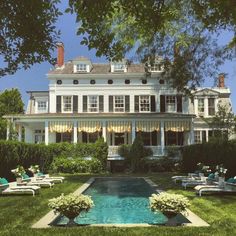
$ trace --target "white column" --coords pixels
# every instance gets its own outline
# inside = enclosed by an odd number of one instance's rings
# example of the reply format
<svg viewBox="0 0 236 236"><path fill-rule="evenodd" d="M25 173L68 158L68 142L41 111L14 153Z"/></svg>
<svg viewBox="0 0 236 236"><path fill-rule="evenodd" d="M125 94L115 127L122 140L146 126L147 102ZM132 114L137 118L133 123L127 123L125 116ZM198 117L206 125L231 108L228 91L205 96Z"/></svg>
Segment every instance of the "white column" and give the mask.
<svg viewBox="0 0 236 236"><path fill-rule="evenodd" d="M7 129L6 136L6 140L9 140L10 130L10 124L8 120L7 122Z"/></svg>
<svg viewBox="0 0 236 236"><path fill-rule="evenodd" d="M77 125L77 121L74 121L73 128L73 143L76 144L77 142L77 132L78 128Z"/></svg>
<svg viewBox="0 0 236 236"><path fill-rule="evenodd" d="M49 141L49 122L47 121L45 121L45 145L48 145Z"/></svg>
<svg viewBox="0 0 236 236"><path fill-rule="evenodd" d="M218 111L218 98L215 98L215 115Z"/></svg>
<svg viewBox="0 0 236 236"><path fill-rule="evenodd" d="M23 126L19 125L18 136L18 141L21 142L22 140L22 127Z"/></svg>
<svg viewBox="0 0 236 236"><path fill-rule="evenodd" d="M131 128L131 139L133 144L134 141L136 136L136 132L135 127L136 129L135 125L135 121L132 121Z"/></svg>
<svg viewBox="0 0 236 236"><path fill-rule="evenodd" d="M190 127L189 136L188 145L194 144L194 132L193 119L192 119Z"/></svg>
<svg viewBox="0 0 236 236"><path fill-rule="evenodd" d="M206 98L208 97L204 98L204 117L208 117L208 98Z"/></svg>
<svg viewBox="0 0 236 236"><path fill-rule="evenodd" d="M105 143L107 141L106 132L106 121L102 121L102 135Z"/></svg>
<svg viewBox="0 0 236 236"><path fill-rule="evenodd" d="M165 141L164 125L164 121L161 121L161 125L160 129L161 133L161 151L162 155L164 155Z"/></svg>
<svg viewBox="0 0 236 236"><path fill-rule="evenodd" d="M198 99L196 98L194 98L194 112L197 117L198 115Z"/></svg>

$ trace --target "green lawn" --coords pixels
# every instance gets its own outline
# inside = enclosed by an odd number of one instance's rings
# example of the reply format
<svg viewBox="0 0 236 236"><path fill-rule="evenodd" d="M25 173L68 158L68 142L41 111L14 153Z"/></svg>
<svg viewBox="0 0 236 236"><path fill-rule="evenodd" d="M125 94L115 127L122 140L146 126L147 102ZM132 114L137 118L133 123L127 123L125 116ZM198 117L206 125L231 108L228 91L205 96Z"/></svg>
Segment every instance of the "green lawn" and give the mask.
<svg viewBox="0 0 236 236"><path fill-rule="evenodd" d="M230 195L221 195L197 197L193 191L185 191L179 186L171 182L170 177L173 174L167 173L159 173L157 174L147 175L162 188L170 192L180 193L186 196L190 199L191 203L190 209L211 225L212 226L204 228L186 227L165 227L161 226L157 227L139 228L113 228L109 227L105 228L97 227L85 227L85 226L73 228L58 228L56 227L48 229L31 229L30 226L37 221L49 211L47 204L49 199L53 197L58 196L62 193L66 194L74 191L82 184L92 176L88 175L68 175L64 184L58 184L52 189L41 189L40 194L35 197L29 196L0 196L0 235L15 235L19 236L36 235L92 235L100 236L105 235L128 235L132 236L139 235L179 235L183 236L202 235L218 235L222 236L227 235L236 235L236 196Z"/></svg>

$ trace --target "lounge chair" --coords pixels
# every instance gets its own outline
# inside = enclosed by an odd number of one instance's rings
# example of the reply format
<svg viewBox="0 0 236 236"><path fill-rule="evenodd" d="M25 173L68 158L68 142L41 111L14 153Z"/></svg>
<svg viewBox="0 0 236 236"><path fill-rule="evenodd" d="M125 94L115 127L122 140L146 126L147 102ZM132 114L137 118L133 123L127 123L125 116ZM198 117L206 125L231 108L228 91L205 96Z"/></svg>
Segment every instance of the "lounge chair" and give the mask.
<svg viewBox="0 0 236 236"><path fill-rule="evenodd" d="M172 176L172 179L175 183L189 180L197 180L195 179L199 180L201 179L200 175L195 173L188 173L188 176Z"/></svg>
<svg viewBox="0 0 236 236"><path fill-rule="evenodd" d="M200 196L202 196L203 193L208 193L206 192L210 193L212 192L225 193L236 193L236 187L231 188L233 187L230 186L229 188L228 184L225 184L225 185L221 187L218 185L199 185L195 187L196 193Z"/></svg>
<svg viewBox="0 0 236 236"><path fill-rule="evenodd" d="M201 177L201 179L196 179L184 180L182 181L182 185L186 190L187 188L188 187L194 187L200 185L206 185L207 183L206 181L207 177Z"/></svg>
<svg viewBox="0 0 236 236"><path fill-rule="evenodd" d="M39 191L40 187L36 186L10 186L8 181L4 178L0 178L0 194L6 195L19 194L32 194L34 197Z"/></svg>
<svg viewBox="0 0 236 236"><path fill-rule="evenodd" d="M40 172L36 174L35 175L36 179L41 180L49 180L54 182L55 183L62 183L64 181L65 177L53 176L49 176L49 174L45 174L41 172Z"/></svg>
<svg viewBox="0 0 236 236"><path fill-rule="evenodd" d="M22 182L21 184L23 185L32 186L47 187L51 187L49 188L53 187L54 183L53 180L47 179L38 179L34 177L30 177L26 174L25 173L22 177Z"/></svg>

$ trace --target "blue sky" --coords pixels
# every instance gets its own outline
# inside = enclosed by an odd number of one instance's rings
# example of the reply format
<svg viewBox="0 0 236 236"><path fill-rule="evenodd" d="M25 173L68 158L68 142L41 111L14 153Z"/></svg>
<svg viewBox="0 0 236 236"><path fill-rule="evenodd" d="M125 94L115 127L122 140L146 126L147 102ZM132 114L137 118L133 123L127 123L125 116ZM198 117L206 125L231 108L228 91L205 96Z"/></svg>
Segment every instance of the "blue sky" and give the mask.
<svg viewBox="0 0 236 236"><path fill-rule="evenodd" d="M48 90L48 81L46 77L47 73L53 66L46 62L39 64L35 64L31 69L18 71L15 75L7 76L0 78L0 91L7 89L14 88L18 88L22 94L22 98L26 106L28 97L25 91L32 90ZM90 58L94 62L104 62L106 58L96 58L95 54L95 50L88 51L87 47L80 45L81 37L76 36L76 31L77 25L75 22L75 15L65 14L58 19L57 25L61 32L61 40L64 44L65 48L65 61L70 60L78 56L85 56ZM236 114L236 59L233 61L226 61L224 65L221 68L221 72L227 74L226 85L228 87L231 89L231 98L233 105L233 110ZM229 40L232 34L227 32L221 34L219 39L221 43ZM213 84L213 79L207 79L203 86L207 86L211 87ZM56 50L52 56L56 58ZM61 7L64 8L65 1Z"/></svg>

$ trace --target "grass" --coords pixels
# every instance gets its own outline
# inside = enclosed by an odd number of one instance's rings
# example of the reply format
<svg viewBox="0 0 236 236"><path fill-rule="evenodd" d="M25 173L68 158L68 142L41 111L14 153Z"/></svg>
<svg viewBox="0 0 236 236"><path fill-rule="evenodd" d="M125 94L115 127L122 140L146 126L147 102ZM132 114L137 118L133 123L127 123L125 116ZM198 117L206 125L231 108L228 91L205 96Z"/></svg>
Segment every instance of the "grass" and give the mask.
<svg viewBox="0 0 236 236"><path fill-rule="evenodd" d="M148 175L152 180L158 184L160 188L164 189L169 192L178 193L185 195L191 200L191 210L211 225L210 227L160 227L136 228L125 228L103 227L87 227L65 228L55 227L47 229L33 229L29 227L36 222L50 210L47 205L49 199L58 196L62 193L66 194L74 191L87 180L92 176L90 175L68 175L65 183L55 185L53 189L42 189L37 197L27 196L0 196L0 235L15 235L19 236L36 235L59 235L87 235L91 236L94 235L98 236L107 235L126 235L130 236L141 235L171 235L175 236L179 235L183 236L204 235L217 235L221 236L232 235L236 235L236 196L230 195L214 195L201 197L197 197L193 191L185 191L179 186L171 182L170 177L173 173L159 173L154 174Z"/></svg>

